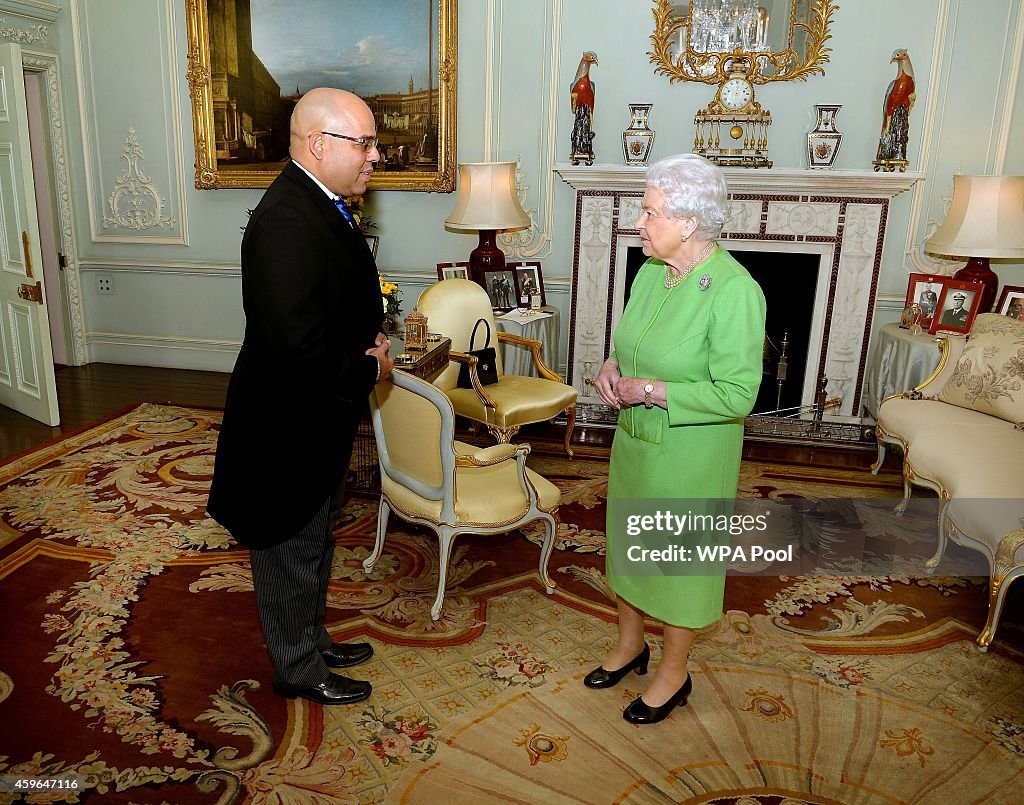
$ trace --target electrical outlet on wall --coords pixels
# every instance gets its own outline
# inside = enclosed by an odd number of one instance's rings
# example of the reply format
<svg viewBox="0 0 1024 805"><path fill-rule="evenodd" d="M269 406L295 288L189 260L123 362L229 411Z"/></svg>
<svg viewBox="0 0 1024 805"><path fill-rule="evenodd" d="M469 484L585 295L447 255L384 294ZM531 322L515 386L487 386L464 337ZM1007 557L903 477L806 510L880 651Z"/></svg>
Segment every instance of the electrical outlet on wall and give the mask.
<svg viewBox="0 0 1024 805"><path fill-rule="evenodd" d="M98 294L110 295L114 294L114 286L112 276L108 275L97 275L96 280L96 289Z"/></svg>

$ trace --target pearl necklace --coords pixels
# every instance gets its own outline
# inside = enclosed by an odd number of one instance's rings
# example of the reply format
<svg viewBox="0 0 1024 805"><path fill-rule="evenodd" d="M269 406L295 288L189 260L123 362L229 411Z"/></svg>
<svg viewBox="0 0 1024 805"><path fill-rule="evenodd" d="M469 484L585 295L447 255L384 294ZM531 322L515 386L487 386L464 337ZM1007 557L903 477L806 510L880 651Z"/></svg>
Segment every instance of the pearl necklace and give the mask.
<svg viewBox="0 0 1024 805"><path fill-rule="evenodd" d="M707 245L687 267L678 274L672 272L670 267L666 267L664 282L664 287L669 290L679 284L691 274L696 267L709 255L716 245L713 239Z"/></svg>

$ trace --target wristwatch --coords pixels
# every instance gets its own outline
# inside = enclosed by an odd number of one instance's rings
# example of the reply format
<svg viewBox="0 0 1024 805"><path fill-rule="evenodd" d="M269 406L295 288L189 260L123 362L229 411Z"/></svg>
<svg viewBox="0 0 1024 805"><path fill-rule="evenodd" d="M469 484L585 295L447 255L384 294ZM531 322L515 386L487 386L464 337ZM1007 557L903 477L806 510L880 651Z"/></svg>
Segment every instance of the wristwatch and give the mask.
<svg viewBox="0 0 1024 805"><path fill-rule="evenodd" d="M644 404L647 409L650 409L654 407L654 403L652 397L655 388L653 380L650 380L644 387Z"/></svg>

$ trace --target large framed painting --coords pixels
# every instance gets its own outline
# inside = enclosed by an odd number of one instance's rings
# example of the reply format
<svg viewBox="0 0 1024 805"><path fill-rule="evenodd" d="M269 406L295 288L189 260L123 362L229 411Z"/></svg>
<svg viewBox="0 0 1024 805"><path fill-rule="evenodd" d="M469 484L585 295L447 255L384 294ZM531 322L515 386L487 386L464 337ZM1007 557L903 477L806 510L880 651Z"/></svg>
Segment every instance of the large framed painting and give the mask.
<svg viewBox="0 0 1024 805"><path fill-rule="evenodd" d="M366 101L375 114L381 159L369 188L443 192L454 191L456 160L457 42L457 0L185 0L188 31L188 82L192 105L196 160L196 188L266 188L287 162L290 112L303 93L320 85L352 90Z"/></svg>

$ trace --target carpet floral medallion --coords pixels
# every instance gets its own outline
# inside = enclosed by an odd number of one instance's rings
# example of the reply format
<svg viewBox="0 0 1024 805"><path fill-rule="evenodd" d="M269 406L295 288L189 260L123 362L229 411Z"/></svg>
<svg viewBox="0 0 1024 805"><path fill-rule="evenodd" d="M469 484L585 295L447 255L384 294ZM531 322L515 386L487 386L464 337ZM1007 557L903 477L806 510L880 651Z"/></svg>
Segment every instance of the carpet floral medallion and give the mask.
<svg viewBox="0 0 1024 805"><path fill-rule="evenodd" d="M562 489L558 545L550 564L558 589L547 596L536 575L539 533L529 529L499 537L466 537L456 541L441 619L430 619L439 561L435 537L392 519L384 554L369 576L360 565L373 546L377 503L353 498L338 526L326 625L336 640L369 639L376 655L349 673L374 683L370 700L350 707L327 707L276 697L256 615L247 553L204 513L220 413L146 403L131 411L0 465L0 802L200 803L563 802L676 802L780 805L784 803L1015 802L1024 786L1024 634L1013 598L991 651L983 655L973 642L986 614L985 580L961 575L928 576L912 558L888 576L796 577L756 576L728 581L724 618L699 634L693 653L694 692L689 705L655 727L636 729L621 719L622 706L645 689L646 679L632 675L612 691L587 691L579 679L602 660L614 640L614 604L604 580L604 520L607 467L602 461L531 455L531 466ZM752 498L898 497L899 479L859 472L749 463L742 466L741 495ZM74 788L13 789L15 780L73 780ZM649 634L655 662L660 655L660 635L654 623ZM266 473L284 472L268 453Z"/></svg>

